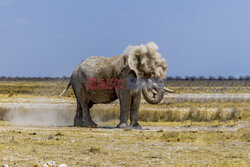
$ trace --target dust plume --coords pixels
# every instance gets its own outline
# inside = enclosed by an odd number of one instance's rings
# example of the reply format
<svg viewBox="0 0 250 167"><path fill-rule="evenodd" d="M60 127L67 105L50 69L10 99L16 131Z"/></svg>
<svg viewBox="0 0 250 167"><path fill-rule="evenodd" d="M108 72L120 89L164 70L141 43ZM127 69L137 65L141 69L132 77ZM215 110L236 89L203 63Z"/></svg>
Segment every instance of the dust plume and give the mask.
<svg viewBox="0 0 250 167"><path fill-rule="evenodd" d="M4 120L8 120L9 121L14 125L36 126L72 126L73 124L74 115L75 110L71 107L67 107L67 108L60 106L56 104L32 104L31 103L29 107L27 103L26 106L22 106L18 105L14 107L13 105L9 110L8 114L6 114Z"/></svg>
<svg viewBox="0 0 250 167"><path fill-rule="evenodd" d="M156 79L165 78L166 74L167 67L168 67L165 59L161 58L161 54L156 51L159 49L157 45L153 42L150 42L145 45L133 46L128 46L125 50L123 54L128 56L128 64L130 68L134 70L138 77L139 78L151 78Z"/></svg>

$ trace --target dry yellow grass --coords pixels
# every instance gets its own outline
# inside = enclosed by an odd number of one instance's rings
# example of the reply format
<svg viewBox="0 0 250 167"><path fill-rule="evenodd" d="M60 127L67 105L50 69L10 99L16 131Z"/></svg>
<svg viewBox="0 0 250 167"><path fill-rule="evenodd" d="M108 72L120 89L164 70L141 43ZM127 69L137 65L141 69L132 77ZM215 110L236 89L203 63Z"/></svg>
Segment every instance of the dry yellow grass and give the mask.
<svg viewBox="0 0 250 167"><path fill-rule="evenodd" d="M112 129L100 129L63 127L59 128L45 127L18 127L9 125L5 122L0 122L1 130L5 131L0 132L1 136L0 151L1 162L13 166L35 166L33 165L41 166L51 160L58 164L64 163L70 166L149 166L167 166L171 165L176 166L247 166L249 163L249 128L243 128L236 131L183 131L167 132L163 130L159 131L147 131Z"/></svg>
<svg viewBox="0 0 250 167"><path fill-rule="evenodd" d="M0 121L0 165L7 164L10 166L41 166L52 160L58 165L64 163L70 166L248 166L249 162L250 143L250 130L249 125L250 117L250 102L211 102L207 101L201 102L181 101L177 103L169 102L153 105L142 103L140 110L140 122L145 130L136 130L108 128L106 127L113 127L119 122L119 103L95 105L91 110L91 114L102 128L53 127L25 126L13 126L12 122L4 121ZM21 103L34 104L37 98L56 98L59 93L63 90L67 83L65 82L17 82L9 83L0 82L0 103L17 104L21 98L26 100ZM50 103L61 105L65 103L56 100L52 102L43 101L42 103L48 103L48 107L44 109L47 113L55 111L68 117L67 119L73 119L75 108L74 101L67 102L74 107L62 107L56 110L49 108ZM25 115L34 112L40 112L41 109L31 108L18 108L18 111ZM0 120L7 117L11 113L9 108L0 107ZM72 89L63 99L73 99ZM182 88L179 92L184 92Z"/></svg>
<svg viewBox="0 0 250 167"><path fill-rule="evenodd" d="M147 104L141 104L139 115L139 120L149 122L169 122L177 121L182 122L191 120L197 122L210 122L216 120L220 120L218 121L225 122L231 120L236 120L234 121L243 120L250 120L250 103L220 103L214 102L216 103L190 103L168 104L153 105ZM98 117L102 121L107 121L117 119L119 118L119 104L98 104L91 109L91 113L93 117Z"/></svg>
<svg viewBox="0 0 250 167"><path fill-rule="evenodd" d="M214 102L212 103L183 103L175 103L154 105L146 104L141 104L139 115L139 120L146 122L185 122L189 121L196 122L210 122L214 121L225 122L232 120L236 122L242 120L250 121L250 103L245 102L223 103ZM119 114L120 108L118 103L111 104L102 104L94 105L91 109L91 113L92 117L98 121L102 122L119 119ZM62 113L66 118L64 119L71 119L75 112L75 101L70 102L71 106L64 108L61 107L57 109L50 108L49 103L51 103L50 101L45 99L46 100L39 103L49 104L42 109L38 108L30 108L30 109L22 107L18 108L19 114L28 114L32 112L39 112L44 110L53 112ZM12 112L9 108L0 107L0 120L10 120ZM9 107L12 103L20 103L20 98L11 98L11 100L3 103L10 103ZM25 103L35 104L38 103L32 99L36 97L30 98L25 98ZM53 104L64 104L67 102L59 101L54 101Z"/></svg>
<svg viewBox="0 0 250 167"><path fill-rule="evenodd" d="M2 94L6 95L10 97L18 95L33 95L37 96L56 97L64 90L67 85L67 81L49 81L45 82L39 81L14 81L10 82L4 81L0 81L0 94ZM193 87L192 84L188 86L180 86L178 87L171 85L168 87L176 91L175 93L229 93L249 93L250 87L249 81L245 81L244 80L245 84L238 86L233 87L232 85L227 87L223 86L209 86L201 85L206 83L207 82L203 82L198 86L194 86L198 83L194 83ZM74 98L74 95L72 89L70 88L63 97L67 97ZM237 83L237 81L234 82ZM175 84L178 85L180 84Z"/></svg>
<svg viewBox="0 0 250 167"><path fill-rule="evenodd" d="M0 82L0 94L7 95L10 97L16 96L19 95L28 95L37 96L54 97L52 96L58 97L58 96L65 88L67 84L68 83L64 81L60 81L42 82L35 82L37 81L31 82L20 81L10 82L9 82L4 81ZM73 98L74 96L72 89L70 89L65 95L65 97L69 97Z"/></svg>

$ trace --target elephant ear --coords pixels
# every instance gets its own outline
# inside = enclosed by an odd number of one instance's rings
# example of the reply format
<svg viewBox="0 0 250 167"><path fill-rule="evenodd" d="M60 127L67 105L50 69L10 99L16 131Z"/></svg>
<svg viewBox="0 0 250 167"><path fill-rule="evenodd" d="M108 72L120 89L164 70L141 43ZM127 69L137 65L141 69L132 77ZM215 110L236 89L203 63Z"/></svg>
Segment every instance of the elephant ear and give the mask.
<svg viewBox="0 0 250 167"><path fill-rule="evenodd" d="M139 73L138 70L135 65L131 60L128 55L121 54L123 55L118 55L116 59L113 63L114 69L116 75L120 75L120 74L125 72L126 73L133 73L136 78L138 78Z"/></svg>
<svg viewBox="0 0 250 167"><path fill-rule="evenodd" d="M137 78L142 78L142 75L140 75L140 72L138 68L138 59L134 56L127 56L127 63L129 67L133 72L134 70L135 75L136 73Z"/></svg>
<svg viewBox="0 0 250 167"><path fill-rule="evenodd" d="M135 76L138 80L139 76L139 72L135 63L137 62L136 60L132 60L131 57L130 57L127 55L123 55L123 62L124 68L123 66L123 71L127 73L128 74L129 72L131 76L132 74L134 78Z"/></svg>
<svg viewBox="0 0 250 167"><path fill-rule="evenodd" d="M113 77L115 77L121 74L128 65L128 56L126 55L121 54L121 55L116 56L114 62L113 60L114 74L115 76Z"/></svg>

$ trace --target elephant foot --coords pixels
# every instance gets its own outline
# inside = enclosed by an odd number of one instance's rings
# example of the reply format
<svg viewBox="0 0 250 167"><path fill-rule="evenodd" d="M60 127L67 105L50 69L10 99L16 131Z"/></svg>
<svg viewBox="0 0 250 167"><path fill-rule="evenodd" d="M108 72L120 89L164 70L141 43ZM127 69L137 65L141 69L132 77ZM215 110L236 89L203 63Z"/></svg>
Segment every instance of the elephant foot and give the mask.
<svg viewBox="0 0 250 167"><path fill-rule="evenodd" d="M130 127L134 129L142 129L142 127L138 122L134 123L131 122L129 126Z"/></svg>
<svg viewBox="0 0 250 167"><path fill-rule="evenodd" d="M92 121L83 121L83 127L97 127L97 124L91 120Z"/></svg>
<svg viewBox="0 0 250 167"><path fill-rule="evenodd" d="M72 126L79 127L97 127L97 124L95 122L91 121L84 121L80 120L82 121L74 121L74 125Z"/></svg>
<svg viewBox="0 0 250 167"><path fill-rule="evenodd" d="M128 128L129 127L127 123L123 122L124 123L119 123L117 126L117 128Z"/></svg>
<svg viewBox="0 0 250 167"><path fill-rule="evenodd" d="M74 123L74 125L72 126L77 127L83 127L84 125L84 124L83 120L75 120Z"/></svg>

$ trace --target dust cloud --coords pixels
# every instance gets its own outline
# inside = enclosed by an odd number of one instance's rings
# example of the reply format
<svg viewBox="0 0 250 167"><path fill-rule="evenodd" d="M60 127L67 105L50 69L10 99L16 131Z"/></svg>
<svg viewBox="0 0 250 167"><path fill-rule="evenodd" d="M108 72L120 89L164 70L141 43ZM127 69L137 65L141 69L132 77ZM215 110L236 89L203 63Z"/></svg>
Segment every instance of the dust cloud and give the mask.
<svg viewBox="0 0 250 167"><path fill-rule="evenodd" d="M75 113L75 110L73 106L68 107L57 105L59 104L30 104L30 107L27 103L25 107L19 104L15 105L11 104L12 105L9 109L8 114L5 114L5 118L3 118L7 121L9 121L14 125L35 126L72 126Z"/></svg>
<svg viewBox="0 0 250 167"><path fill-rule="evenodd" d="M166 59L162 58L161 59L161 55L157 50L159 49L157 45L153 42L150 42L145 45L133 46L128 46L125 50L123 54L128 56L128 65L129 65L131 69L133 69L139 78L145 78L164 79L166 75L167 66Z"/></svg>

